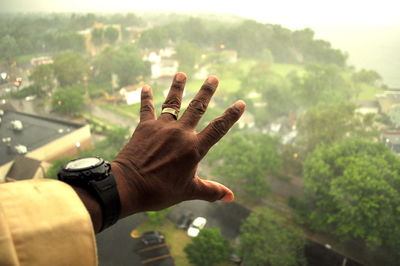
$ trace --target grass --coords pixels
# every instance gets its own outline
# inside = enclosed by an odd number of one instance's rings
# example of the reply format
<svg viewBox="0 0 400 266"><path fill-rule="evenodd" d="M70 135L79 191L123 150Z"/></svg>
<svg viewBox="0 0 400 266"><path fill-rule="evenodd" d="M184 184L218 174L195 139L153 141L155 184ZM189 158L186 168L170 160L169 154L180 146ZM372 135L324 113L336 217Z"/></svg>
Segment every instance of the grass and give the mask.
<svg viewBox="0 0 400 266"><path fill-rule="evenodd" d="M140 103L136 103L136 104L129 105L121 104L116 105L110 104L101 104L100 106L103 108L113 112L117 114L128 118L137 120L139 117L138 118L140 107Z"/></svg>
<svg viewBox="0 0 400 266"><path fill-rule="evenodd" d="M190 264L183 250L185 246L191 242L191 237L187 236L186 231L176 229L176 226L172 222L165 218L161 225L155 226L150 225L145 222L138 226L136 229L138 236L147 231L158 231L162 232L165 236L166 242L170 250L171 254L174 259L177 266L186 266Z"/></svg>
<svg viewBox="0 0 400 266"><path fill-rule="evenodd" d="M276 63L271 65L271 70L277 74L278 74L284 77L291 72L296 71L302 73L304 70L302 66L301 65L289 64L280 64Z"/></svg>
<svg viewBox="0 0 400 266"><path fill-rule="evenodd" d="M361 86L361 90L357 97L357 100L375 100L375 94L383 93L383 90L373 86L365 84L362 84Z"/></svg>
<svg viewBox="0 0 400 266"><path fill-rule="evenodd" d="M110 129L117 128L117 126L109 122L109 121L99 117L95 116L90 113L86 112L81 112L82 116L87 119L92 121L100 125L106 126L106 127Z"/></svg>

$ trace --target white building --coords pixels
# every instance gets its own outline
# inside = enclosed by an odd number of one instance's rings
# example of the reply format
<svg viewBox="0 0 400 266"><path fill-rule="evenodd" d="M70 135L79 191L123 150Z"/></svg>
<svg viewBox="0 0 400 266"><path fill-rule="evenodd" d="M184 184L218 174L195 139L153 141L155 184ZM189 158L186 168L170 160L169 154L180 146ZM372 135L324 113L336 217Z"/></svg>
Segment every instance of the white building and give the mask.
<svg viewBox="0 0 400 266"><path fill-rule="evenodd" d="M140 103L141 99L141 89L144 85L144 83L143 82L139 83L139 84L131 86L123 87L119 92L123 97L127 104L130 105L137 103Z"/></svg>

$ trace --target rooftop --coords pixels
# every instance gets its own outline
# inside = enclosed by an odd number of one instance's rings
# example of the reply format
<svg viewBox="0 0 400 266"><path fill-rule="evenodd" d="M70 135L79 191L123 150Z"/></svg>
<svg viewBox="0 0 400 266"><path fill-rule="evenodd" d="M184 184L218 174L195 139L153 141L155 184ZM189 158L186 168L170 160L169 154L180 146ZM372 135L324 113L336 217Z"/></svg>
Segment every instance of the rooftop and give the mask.
<svg viewBox="0 0 400 266"><path fill-rule="evenodd" d="M13 160L18 155L25 154L23 146L25 146L28 153L61 137L66 135L82 126L82 125L55 119L37 116L10 110L2 110L4 111L2 116L0 116L1 120L0 125L0 166ZM14 121L21 121L22 129L17 126L21 123Z"/></svg>

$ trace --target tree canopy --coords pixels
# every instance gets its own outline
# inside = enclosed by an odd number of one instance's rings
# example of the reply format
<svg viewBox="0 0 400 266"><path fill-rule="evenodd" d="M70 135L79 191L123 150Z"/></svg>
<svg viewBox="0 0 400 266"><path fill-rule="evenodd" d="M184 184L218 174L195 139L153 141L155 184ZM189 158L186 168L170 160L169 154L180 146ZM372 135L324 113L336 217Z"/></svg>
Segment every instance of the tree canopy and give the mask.
<svg viewBox="0 0 400 266"><path fill-rule="evenodd" d="M292 226L274 212L267 208L263 208L253 213L245 219L240 228L240 247L245 265L261 265L282 266L305 265L304 249L305 241L300 230Z"/></svg>
<svg viewBox="0 0 400 266"><path fill-rule="evenodd" d="M238 132L221 141L210 153L207 157L207 161L211 166L211 173L218 178L236 187L238 194L250 201L256 201L268 194L269 190L269 184L266 177L278 173L282 164L282 160L278 151L278 140L268 135L260 134L256 134L248 132Z"/></svg>
<svg viewBox="0 0 400 266"><path fill-rule="evenodd" d="M202 266L206 265L211 266L222 262L227 259L229 254L230 248L229 243L222 235L218 228L207 228L200 231L199 235L193 239L191 243L187 245L184 249L189 261L193 264L198 266Z"/></svg>
<svg viewBox="0 0 400 266"><path fill-rule="evenodd" d="M80 111L83 106L84 101L82 88L74 86L72 87L68 87L58 88L54 94L53 93L53 98L52 103L53 109L63 113L75 113Z"/></svg>
<svg viewBox="0 0 400 266"><path fill-rule="evenodd" d="M307 206L305 220L314 230L329 232L343 240L356 239L364 241L372 248L383 247L391 249L398 257L400 253L398 249L400 242L400 161L384 144L371 142L359 139L350 139L327 146L321 146L308 156L304 166L305 191Z"/></svg>
<svg viewBox="0 0 400 266"><path fill-rule="evenodd" d="M58 55L54 58L54 74L58 81L60 86L68 86L79 83L82 81L84 75L88 69L85 59L80 54L73 52L65 52Z"/></svg>
<svg viewBox="0 0 400 266"><path fill-rule="evenodd" d="M308 110L303 116L299 118L298 127L298 136L296 143L301 152L305 155L314 150L319 145L325 144L328 145L348 137L357 137L371 139L377 138L379 134L374 124L375 119L373 114L364 115L355 113L355 105L345 103L339 103L335 104L320 104Z"/></svg>

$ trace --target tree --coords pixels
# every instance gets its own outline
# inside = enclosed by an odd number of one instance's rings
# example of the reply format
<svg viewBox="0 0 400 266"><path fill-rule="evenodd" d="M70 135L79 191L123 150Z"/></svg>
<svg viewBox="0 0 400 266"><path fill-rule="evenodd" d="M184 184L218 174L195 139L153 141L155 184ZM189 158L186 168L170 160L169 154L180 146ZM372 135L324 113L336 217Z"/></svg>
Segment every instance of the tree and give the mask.
<svg viewBox="0 0 400 266"><path fill-rule="evenodd" d="M185 252L190 262L195 265L202 266L206 265L211 266L222 262L227 259L230 251L229 242L225 239L223 237L218 228L208 228L200 231L199 235L195 238L193 238L193 241L184 248L184 252Z"/></svg>
<svg viewBox="0 0 400 266"><path fill-rule="evenodd" d="M104 32L104 37L110 44L114 44L118 39L119 35L119 31L113 27L107 27Z"/></svg>
<svg viewBox="0 0 400 266"><path fill-rule="evenodd" d="M83 36L79 34L74 32L69 32L71 33L63 33L56 35L55 40L55 44L57 48L58 51L73 50L71 51L79 52L83 52L85 49L84 37Z"/></svg>
<svg viewBox="0 0 400 266"><path fill-rule="evenodd" d="M370 139L379 138L379 133L374 124L375 118L372 114L367 115L357 114L354 105L345 103L339 103L335 104L318 105L308 110L303 116L299 118L298 127L298 136L296 142L297 145L304 156L315 149L317 146L322 144L329 145L337 141L350 137L360 137Z"/></svg>
<svg viewBox="0 0 400 266"><path fill-rule="evenodd" d="M319 103L333 103L351 99L357 92L352 83L345 79L343 76L342 70L336 65L332 65L310 64L305 67L306 72L301 75L291 75L292 90L303 107L308 107L313 106Z"/></svg>
<svg viewBox="0 0 400 266"><path fill-rule="evenodd" d="M102 82L111 82L111 78L112 74L117 74L119 81L119 86L124 86L133 84L137 83L137 78L141 76L148 76L150 73L150 65L146 62L143 61L138 51L132 46L124 46L118 49L109 48L104 50L95 60L95 64L96 74L95 79Z"/></svg>
<svg viewBox="0 0 400 266"><path fill-rule="evenodd" d="M85 60L80 54L72 52L65 52L58 55L54 58L54 73L61 87L73 85L81 82L83 76L87 71L87 65Z"/></svg>
<svg viewBox="0 0 400 266"><path fill-rule="evenodd" d="M367 70L363 69L359 71L354 73L353 72L352 79L356 82L360 82L368 84L373 86L376 85L377 82L382 80L382 78L376 71L372 70Z"/></svg>
<svg viewBox="0 0 400 266"><path fill-rule="evenodd" d="M253 108L252 112L255 116L255 120L258 126L263 126L275 119L281 116L287 116L289 112L295 109L295 104L293 94L290 90L290 84L281 76L271 71L267 64L263 63L257 65L250 70L248 75L243 78L241 82L241 87L247 90L253 90L261 95L262 102L266 104L266 106Z"/></svg>
<svg viewBox="0 0 400 266"><path fill-rule="evenodd" d="M19 50L18 45L14 37L13 37L9 35L4 35L0 40L0 59L5 60L7 64L11 65L12 61L14 60L16 55L17 55Z"/></svg>
<svg viewBox="0 0 400 266"><path fill-rule="evenodd" d="M40 65L35 67L29 79L33 82L35 87L39 88L39 94L43 94L46 91L51 91L55 86L55 79L53 66L50 64L43 64L45 65Z"/></svg>
<svg viewBox="0 0 400 266"><path fill-rule="evenodd" d="M268 135L249 133L251 132L239 132L223 140L211 151L207 157L207 161L211 167L211 173L227 183L232 185L237 188L239 194L249 201L257 201L265 196L269 191L269 184L266 178L269 175L278 174L282 164L282 160L278 151L278 140Z"/></svg>
<svg viewBox="0 0 400 266"><path fill-rule="evenodd" d="M382 143L377 143L359 139L350 139L327 146L322 146L315 150L307 159L304 166L305 197L307 206L305 212L304 219L314 230L328 232L335 235L342 241L354 239L364 241L371 248L381 247L391 251L391 256L397 256L397 263L400 256L399 248L400 242L400 160Z"/></svg>
<svg viewBox="0 0 400 266"><path fill-rule="evenodd" d="M76 87L63 87L63 88L56 89L58 90L54 93L52 103L53 109L60 112L69 114L79 112L83 106L84 102L83 96L83 92L82 88Z"/></svg>
<svg viewBox="0 0 400 266"><path fill-rule="evenodd" d="M103 28L93 28L91 32L91 39L93 44L97 46L101 46L99 45L103 44L104 31Z"/></svg>
<svg viewBox="0 0 400 266"><path fill-rule="evenodd" d="M179 43L176 48L176 57L179 63L179 70L186 73L190 76L194 71L195 64L196 64L200 56L200 49L194 44L186 41L182 41L184 42Z"/></svg>
<svg viewBox="0 0 400 266"><path fill-rule="evenodd" d="M172 210L169 208L158 211L150 211L146 212L148 218L147 222L152 226L157 226L161 224L164 221L165 217L165 216Z"/></svg>
<svg viewBox="0 0 400 266"><path fill-rule="evenodd" d="M278 266L305 265L304 249L305 239L300 230L292 226L281 217L269 209L265 208L250 214L242 224L240 230L240 247L244 262L248 265L265 265Z"/></svg>

